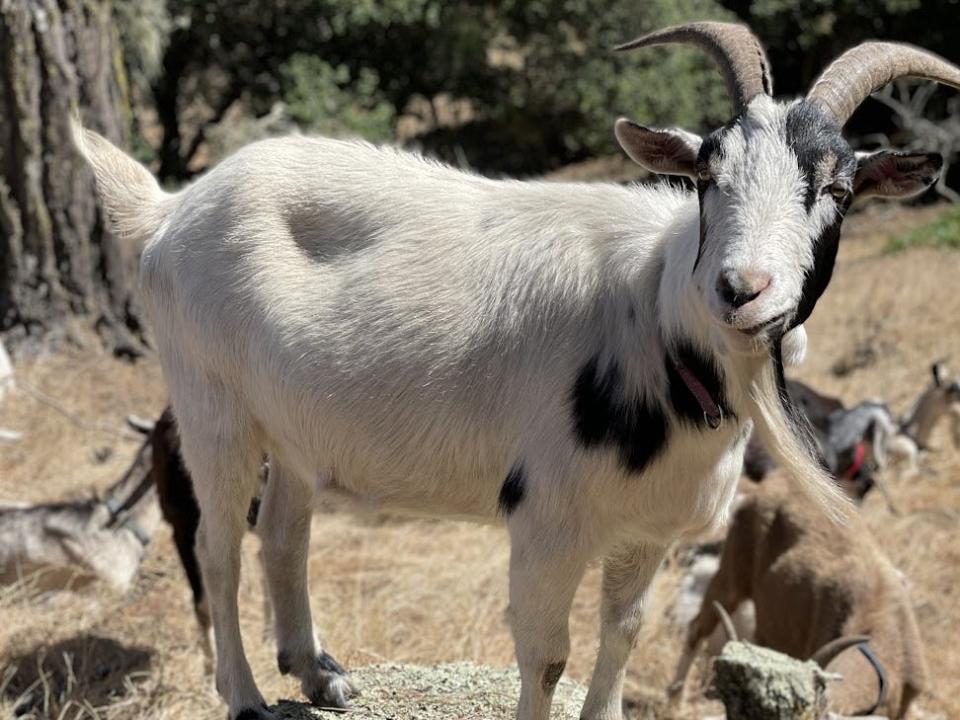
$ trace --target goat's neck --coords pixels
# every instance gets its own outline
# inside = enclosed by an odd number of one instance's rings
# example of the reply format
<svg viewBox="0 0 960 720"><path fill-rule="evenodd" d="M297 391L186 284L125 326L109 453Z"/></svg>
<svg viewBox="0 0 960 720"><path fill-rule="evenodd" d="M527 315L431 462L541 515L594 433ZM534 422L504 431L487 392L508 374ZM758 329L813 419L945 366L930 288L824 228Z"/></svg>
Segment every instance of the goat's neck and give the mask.
<svg viewBox="0 0 960 720"><path fill-rule="evenodd" d="M700 353L714 361L722 371L726 381L728 395L734 399L743 391L755 375L759 366L757 358L733 352L723 333L709 314L703 299L703 290L698 286L693 270L699 250L699 216L684 219L676 235L665 242L663 247L664 259L658 294L662 338L668 352L675 352L680 345L693 346Z"/></svg>
<svg viewBox="0 0 960 720"><path fill-rule="evenodd" d="M604 257L604 271L609 292L602 314L603 318L611 320L605 332L611 356L621 361L629 357L636 371L633 375L640 385L661 385L666 379L666 362L678 359L676 353L693 348L702 360L712 363L720 370L724 383L723 393L739 416L744 392L757 370L755 359L731 352L722 331L709 315L693 272L699 245L699 214L696 196L691 194L689 201L681 206L674 219L659 230L656 237L651 237L649 228L638 233L622 232L601 239L598 248ZM633 314L634 308L649 308L647 312Z"/></svg>

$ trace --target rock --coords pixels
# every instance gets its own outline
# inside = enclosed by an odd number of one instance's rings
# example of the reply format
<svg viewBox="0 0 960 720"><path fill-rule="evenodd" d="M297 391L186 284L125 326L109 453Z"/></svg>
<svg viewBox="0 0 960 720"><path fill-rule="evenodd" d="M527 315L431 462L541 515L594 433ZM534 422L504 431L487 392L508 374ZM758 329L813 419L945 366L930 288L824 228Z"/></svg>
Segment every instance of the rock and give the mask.
<svg viewBox="0 0 960 720"><path fill-rule="evenodd" d="M828 681L835 676L824 672L812 661L803 662L781 653L744 642L729 642L714 663L714 678L711 690L712 695L723 702L728 717L740 720L766 720L773 717L782 720L815 720L822 717L826 709L826 690Z"/></svg>
<svg viewBox="0 0 960 720"><path fill-rule="evenodd" d="M351 720L463 720L467 718L482 718L486 720L513 718L519 696L519 674L516 668L494 669L461 662L428 667L394 664L374 665L356 669L351 675L362 694L353 700L351 710L347 716ZM586 689L572 680L561 678L555 693L551 720L577 720L586 694ZM282 700L271 708L279 720L320 720L342 716L341 712L320 710L304 703Z"/></svg>

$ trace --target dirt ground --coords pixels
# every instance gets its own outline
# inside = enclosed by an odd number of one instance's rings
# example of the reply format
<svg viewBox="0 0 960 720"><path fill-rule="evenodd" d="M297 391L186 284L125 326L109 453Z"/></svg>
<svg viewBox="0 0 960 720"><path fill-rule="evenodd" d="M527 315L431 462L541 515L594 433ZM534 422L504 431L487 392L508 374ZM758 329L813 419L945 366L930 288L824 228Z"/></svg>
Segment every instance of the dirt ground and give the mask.
<svg viewBox="0 0 960 720"><path fill-rule="evenodd" d="M507 603L507 543L503 529L452 522L354 518L328 514L315 517L311 561L312 608L328 647L343 663L356 667L385 662L430 665L461 660L502 668L513 662L512 642L502 615ZM0 589L0 716L9 718L25 686L49 701L44 715L56 718L223 718L224 711L204 675L187 588L165 525L156 537L133 590L121 597L96 583L76 592L39 593L28 584ZM940 208L905 209L893 204L876 204L849 219L834 280L808 325L811 352L798 377L849 402L880 396L902 412L928 381L931 361L949 355L960 365L959 299L960 253L919 248L894 256L881 252L890 233L906 230L936 215ZM82 495L117 480L132 458L138 442L123 436L126 414L155 415L164 404L164 388L155 359L131 365L104 356L92 342L15 368L24 388L0 407L0 426L25 432L22 442L0 445L0 500L49 500ZM918 701L914 718L960 718L960 455L940 429L927 471L917 479L888 478L903 514L894 518L878 497L870 497L862 510L885 550L910 581L931 670L932 690ZM681 574L674 560L661 571L652 592L645 629L630 662L626 694L630 718L668 717L663 693L679 653L682 629L671 623L668 614ZM268 698L299 697L295 684L277 674L273 646L264 640L255 538L246 541L240 613L249 657L260 686ZM572 650L566 673L575 680L588 681L597 642L599 567L593 567L577 595L571 616ZM685 718L717 712L719 707L703 701L686 710Z"/></svg>

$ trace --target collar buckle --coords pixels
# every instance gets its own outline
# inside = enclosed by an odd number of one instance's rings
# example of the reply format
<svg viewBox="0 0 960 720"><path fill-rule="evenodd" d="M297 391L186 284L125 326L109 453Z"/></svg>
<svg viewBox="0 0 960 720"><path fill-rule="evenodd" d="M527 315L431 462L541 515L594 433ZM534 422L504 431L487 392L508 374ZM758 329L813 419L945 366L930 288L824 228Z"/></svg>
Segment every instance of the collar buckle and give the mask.
<svg viewBox="0 0 960 720"><path fill-rule="evenodd" d="M706 410L703 411L704 420L708 427L715 431L719 429L723 421L723 411L721 407L717 406L717 413L710 413Z"/></svg>

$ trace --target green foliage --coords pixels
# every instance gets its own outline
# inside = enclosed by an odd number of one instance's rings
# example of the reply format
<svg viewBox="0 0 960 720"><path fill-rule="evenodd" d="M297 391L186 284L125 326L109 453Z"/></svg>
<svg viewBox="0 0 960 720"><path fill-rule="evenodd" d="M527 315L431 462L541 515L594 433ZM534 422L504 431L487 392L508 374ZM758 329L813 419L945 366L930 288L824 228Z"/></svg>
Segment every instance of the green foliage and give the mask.
<svg viewBox="0 0 960 720"><path fill-rule="evenodd" d="M612 46L659 26L694 18L733 17L708 0L488 0L185 0L146 0L154 17L169 17L170 32L160 74L154 76L153 95L164 131L160 173L168 179L186 177L207 134L238 101L249 115L265 115L282 99L294 120L309 131L382 139L391 136L397 119L418 99L448 98L469 110L459 124L428 122L416 141L427 150L490 172L535 173L597 154L617 152L610 130L618 113L652 124L679 124L701 131L726 120L729 107L720 77L702 53L678 47L623 55L612 53ZM117 0L118 17L131 54L156 44L144 34L146 25L130 11L136 0ZM155 64L138 57L148 76Z"/></svg>
<svg viewBox="0 0 960 720"><path fill-rule="evenodd" d="M152 94L163 131L160 174L169 180L189 177L201 148L211 149L206 136L239 103L247 116L265 117L282 100L289 116L307 131L339 135L356 134L376 140L391 137L403 115L425 106L434 116L421 119L414 142L427 151L490 173L533 174L592 156L618 152L610 130L618 114L652 125L678 125L702 133L728 120L730 108L720 75L702 51L676 46L618 54L610 48L640 34L689 19L744 19L760 36L769 50L779 94L802 93L829 58L865 38L880 37L917 42L954 60L960 59L954 37L956 0L932 3L913 0L389 0L115 0L115 9L135 86L142 77L152 82ZM867 102L851 123L852 132L890 130L885 107ZM455 122L438 120L451 100L462 110ZM931 112L945 112L944 102L935 101Z"/></svg>
<svg viewBox="0 0 960 720"><path fill-rule="evenodd" d="M694 19L732 19L711 0L654 0L643 3L620 0L569 0L561 3L550 0L515 0L505 3L510 32L520 45L528 48L522 81L527 87L526 103L532 100L546 111L575 123L564 132L564 146L590 153L613 150L611 128L615 114L627 114L644 123L655 125L681 125L696 131L708 130L729 118L730 107L720 75L702 52L678 46L614 54L611 48L636 36L668 25Z"/></svg>
<svg viewBox="0 0 960 720"><path fill-rule="evenodd" d="M147 88L161 71L165 47L171 28L171 20L165 0L113 0L113 18L118 29L125 60L131 80L140 88Z"/></svg>
<svg viewBox="0 0 960 720"><path fill-rule="evenodd" d="M955 30L958 7L956 0L939 0L932 2L911 0L720 0L723 5L734 12L757 32L766 44L773 64L775 83L779 90L788 94L805 92L825 64L842 51L860 42L870 39L898 40L918 44L955 62L960 59L960 48L955 41Z"/></svg>
<svg viewBox="0 0 960 720"><path fill-rule="evenodd" d="M329 136L358 136L372 140L386 140L391 136L395 112L394 107L384 98L376 71L362 67L354 78L349 68L342 64L334 67L317 56L296 54L281 69L285 87L284 97L293 120L306 129Z"/></svg>
<svg viewBox="0 0 960 720"><path fill-rule="evenodd" d="M906 234L891 237L885 249L890 252L898 252L911 248L920 246L960 250L960 207L951 207L926 224Z"/></svg>

